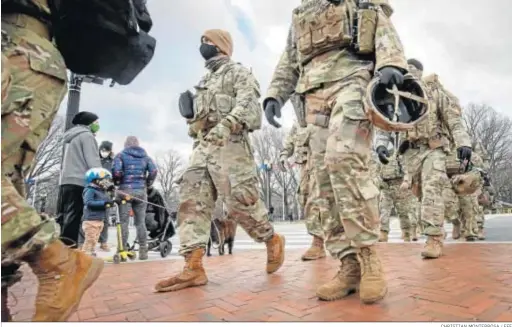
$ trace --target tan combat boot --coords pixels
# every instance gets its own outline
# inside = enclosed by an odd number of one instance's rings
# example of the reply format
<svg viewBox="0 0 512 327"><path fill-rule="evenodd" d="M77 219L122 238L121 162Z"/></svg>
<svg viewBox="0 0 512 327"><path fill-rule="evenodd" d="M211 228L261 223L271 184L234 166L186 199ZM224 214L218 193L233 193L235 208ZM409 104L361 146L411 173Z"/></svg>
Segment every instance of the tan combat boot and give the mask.
<svg viewBox="0 0 512 327"><path fill-rule="evenodd" d="M169 292L181 290L186 288L205 285L209 282L202 264L202 259L206 250L202 248L191 251L185 255L185 265L182 272L165 280L158 282L155 286L155 290L158 292Z"/></svg>
<svg viewBox="0 0 512 327"><path fill-rule="evenodd" d="M41 251L39 255L27 260L34 273L38 279L39 285L35 305L35 314L32 321L45 322L64 322L78 307L82 297L86 290L96 281L104 267L104 260L97 258L93 258L78 250L68 248L59 240L53 242Z"/></svg>
<svg viewBox="0 0 512 327"><path fill-rule="evenodd" d="M478 233L470 232L469 232L465 234L465 240L468 242L473 242L478 240Z"/></svg>
<svg viewBox="0 0 512 327"><path fill-rule="evenodd" d="M425 258L433 259L438 258L442 255L443 245L443 236L428 236L427 239L426 243L422 252L421 251L421 255L424 259Z"/></svg>
<svg viewBox="0 0 512 327"><path fill-rule="evenodd" d="M379 242L388 242L388 232L384 231L381 231L380 233Z"/></svg>
<svg viewBox="0 0 512 327"><path fill-rule="evenodd" d="M403 229L402 232L402 238L404 241L405 242L411 242L411 234L409 229Z"/></svg>
<svg viewBox="0 0 512 327"><path fill-rule="evenodd" d="M316 260L325 257L326 255L324 247L324 240L318 236L314 236L312 244L310 248L302 255L301 259L304 261L312 260Z"/></svg>
<svg viewBox="0 0 512 327"><path fill-rule="evenodd" d="M412 241L418 241L419 236L418 235L418 230L417 226L411 226L410 230L411 238Z"/></svg>
<svg viewBox="0 0 512 327"><path fill-rule="evenodd" d="M341 259L341 265L339 271L332 280L318 288L316 292L317 297L321 300L328 301L332 301L340 299L358 290L361 277L361 273L359 263L355 254L350 254Z"/></svg>
<svg viewBox="0 0 512 327"><path fill-rule="evenodd" d="M266 270L269 275L277 271L283 264L285 255L284 251L285 243L285 237L276 233L275 232L271 239L266 242L267 252L267 261Z"/></svg>
<svg viewBox="0 0 512 327"><path fill-rule="evenodd" d="M379 258L375 246L365 247L360 249L360 252L357 256L360 266L361 272L361 279L359 288L360 300L366 304L371 304L384 298L387 293L387 284L380 259Z"/></svg>
<svg viewBox="0 0 512 327"><path fill-rule="evenodd" d="M479 228L478 233L478 240L485 240L485 236L483 228Z"/></svg>
<svg viewBox="0 0 512 327"><path fill-rule="evenodd" d="M452 239L456 240L460 238L461 236L461 225L459 224L454 224L453 226L452 235Z"/></svg>

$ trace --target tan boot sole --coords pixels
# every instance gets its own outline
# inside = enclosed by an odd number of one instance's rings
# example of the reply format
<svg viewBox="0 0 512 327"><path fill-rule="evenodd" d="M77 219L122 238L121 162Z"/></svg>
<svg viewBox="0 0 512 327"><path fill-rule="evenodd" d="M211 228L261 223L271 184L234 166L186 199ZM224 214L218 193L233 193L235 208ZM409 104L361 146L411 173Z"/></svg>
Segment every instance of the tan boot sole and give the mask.
<svg viewBox="0 0 512 327"><path fill-rule="evenodd" d="M443 255L442 252L438 255L437 256L427 252L422 251L421 254L421 256L425 259L436 259L442 256Z"/></svg>
<svg viewBox="0 0 512 327"><path fill-rule="evenodd" d="M320 294L317 291L316 296L317 296L319 300L326 301L334 301L339 300L346 297L350 295L358 292L358 286L354 286L351 288L345 289L344 292L340 292L336 294L331 296L327 296Z"/></svg>
<svg viewBox="0 0 512 327"><path fill-rule="evenodd" d="M280 245L282 249L282 255L280 260L276 268L270 271L267 268L267 273L270 274L274 273L275 272L280 269L284 261L285 255L285 237L281 235L280 236Z"/></svg>
<svg viewBox="0 0 512 327"><path fill-rule="evenodd" d="M373 298L367 299L360 298L361 302L365 304L372 304L381 300L387 295L388 291L387 285L383 293L384 294L382 294L378 296Z"/></svg>
<svg viewBox="0 0 512 327"><path fill-rule="evenodd" d="M315 256L306 256L304 255L301 257L302 261L311 261L320 259L326 257L325 250L322 254Z"/></svg>
<svg viewBox="0 0 512 327"><path fill-rule="evenodd" d="M202 286L207 284L209 279L205 278L203 279L198 279L200 280L195 279L191 281L177 284L168 287L157 289L156 288L156 292L172 292L181 290L186 288Z"/></svg>
<svg viewBox="0 0 512 327"><path fill-rule="evenodd" d="M74 313L77 309L85 292L91 287L98 278L102 271L104 267L104 260L97 258L93 258L92 263L87 274L84 278L78 291L78 295L75 302L66 311L57 321L60 322L66 322L70 315Z"/></svg>

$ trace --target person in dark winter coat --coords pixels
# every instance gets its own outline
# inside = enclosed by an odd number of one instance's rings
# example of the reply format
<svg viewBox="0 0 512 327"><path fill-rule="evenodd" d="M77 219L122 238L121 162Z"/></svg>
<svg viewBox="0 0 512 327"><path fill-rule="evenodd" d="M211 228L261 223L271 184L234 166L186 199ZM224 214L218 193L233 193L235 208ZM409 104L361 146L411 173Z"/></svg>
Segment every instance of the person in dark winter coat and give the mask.
<svg viewBox="0 0 512 327"><path fill-rule="evenodd" d="M82 111L75 115L72 122L75 126L65 132L63 137L64 147L64 156L59 185L60 185L59 196L59 216L58 220L61 226L61 238L64 243L74 247L78 247L83 239L83 235L79 237L81 229L81 223L84 205L82 195L84 190L85 184L83 176L90 168L101 168L98 145L94 135L99 129L98 116L92 112Z"/></svg>
<svg viewBox="0 0 512 327"><path fill-rule="evenodd" d="M103 141L99 147L101 164L103 168L111 172L113 164L114 157L113 148L113 143L109 141ZM107 210L107 218L106 220L99 238L100 245L100 249L106 252L110 251L108 243L108 228L109 226L108 221L108 217L112 214L113 210Z"/></svg>
<svg viewBox="0 0 512 327"><path fill-rule="evenodd" d="M102 167L110 171L112 171L113 162L114 158L113 147L113 143L109 141L104 141L99 145L100 157Z"/></svg>
<svg viewBox="0 0 512 327"><path fill-rule="evenodd" d="M147 154L145 150L139 146L139 140L134 136L129 136L126 140L124 149L115 156L112 171L115 184L119 187L118 200L126 199L126 203L120 205L120 216L122 231L123 242L127 242L129 234L128 232L129 216L130 206L133 210L134 214L134 221L140 246L139 251L139 260L147 260L147 232L145 223L145 219L147 203L147 187L151 186L155 180L157 175L157 168L153 161Z"/></svg>

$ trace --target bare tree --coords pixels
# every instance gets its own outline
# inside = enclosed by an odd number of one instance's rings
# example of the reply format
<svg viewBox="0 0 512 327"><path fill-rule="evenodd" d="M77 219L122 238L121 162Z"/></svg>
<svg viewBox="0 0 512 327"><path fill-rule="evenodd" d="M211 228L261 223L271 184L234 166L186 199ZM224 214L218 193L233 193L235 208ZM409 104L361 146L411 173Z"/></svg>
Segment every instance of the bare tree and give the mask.
<svg viewBox="0 0 512 327"><path fill-rule="evenodd" d="M512 118L498 112L493 108L486 104L479 104L471 103L465 108L463 117L465 124L472 139L473 147L479 142L487 153L490 159L490 175L499 198L505 201L512 200L510 192L511 185L510 180L512 173Z"/></svg>
<svg viewBox="0 0 512 327"><path fill-rule="evenodd" d="M60 173L60 168L62 157L62 146L64 131L64 118L60 116L56 116L51 126L47 136L40 145L37 151L31 168L25 175L25 180L38 180L38 182L36 193L40 193L41 188L46 180L51 180L57 177L57 186L58 184L58 177ZM26 183L26 190L27 198L33 198L34 184L30 184Z"/></svg>
<svg viewBox="0 0 512 327"><path fill-rule="evenodd" d="M286 171L282 171L276 167L279 160L279 155L286 132L281 129L277 129L266 126L254 133L251 138L255 154L255 158L259 167L264 161L268 161L274 164L270 176L260 169L258 175L261 186L262 192L261 196L266 199L267 192L271 191L272 202L274 208L281 208L284 218L288 215L290 203L294 208L297 217L298 209L296 196L296 192L298 185L298 180L297 171L291 164ZM271 177L270 190L267 190L267 177Z"/></svg>
<svg viewBox="0 0 512 327"><path fill-rule="evenodd" d="M160 185L163 193L162 195L166 201L173 203L177 201L177 193L178 187L175 183L180 177L183 171L183 160L179 153L173 150L170 150L162 156L156 158L156 163L158 170L157 181Z"/></svg>
<svg viewBox="0 0 512 327"><path fill-rule="evenodd" d="M266 126L265 125L262 129L257 131L251 135L251 142L256 163L258 167L258 177L261 188L261 198L266 201L268 192L275 195L276 181L270 177L270 190L267 189L267 181L269 176L263 169L259 169L264 162L276 163L276 159L278 155L277 150L269 140L272 136L273 132L279 134L280 130Z"/></svg>

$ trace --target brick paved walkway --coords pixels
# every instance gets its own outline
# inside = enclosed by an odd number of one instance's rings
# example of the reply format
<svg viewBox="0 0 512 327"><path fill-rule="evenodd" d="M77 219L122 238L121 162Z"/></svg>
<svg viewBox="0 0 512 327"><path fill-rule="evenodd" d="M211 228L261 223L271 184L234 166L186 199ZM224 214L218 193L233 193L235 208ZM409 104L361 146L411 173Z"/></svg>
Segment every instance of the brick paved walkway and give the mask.
<svg viewBox="0 0 512 327"><path fill-rule="evenodd" d="M336 261L330 258L314 262L300 262L301 251L289 251L284 265L274 276L264 273L265 251L237 252L234 256L212 257L205 260L210 283L206 286L173 293L154 294L152 290L154 282L182 269L183 260L112 265L108 265L99 280L86 294L77 313L70 317L72 321L312 321L512 321L512 244L450 244L446 246L446 256L438 260L422 261L419 256L421 244L379 244L389 283L389 295L380 304L365 306L360 304L357 294L336 302L320 302L314 296L316 287L333 276L337 267ZM17 300L16 305L11 297L10 304L16 321L29 320L32 314L36 282L33 274L27 273L24 281L11 289Z"/></svg>

